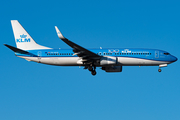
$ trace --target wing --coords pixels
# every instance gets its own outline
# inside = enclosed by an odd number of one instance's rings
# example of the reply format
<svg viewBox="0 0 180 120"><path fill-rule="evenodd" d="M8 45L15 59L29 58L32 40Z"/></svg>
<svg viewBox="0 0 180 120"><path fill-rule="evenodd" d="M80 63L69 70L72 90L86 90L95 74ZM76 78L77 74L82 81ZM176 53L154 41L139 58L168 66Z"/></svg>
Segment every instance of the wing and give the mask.
<svg viewBox="0 0 180 120"><path fill-rule="evenodd" d="M94 62L98 62L96 61L98 60L102 57L98 55L97 54L82 47L71 41L64 37L60 31L57 27L56 25L55 27L56 31L59 38L71 47L73 48L74 55L76 55L81 58L82 58L82 62L85 64L90 64Z"/></svg>

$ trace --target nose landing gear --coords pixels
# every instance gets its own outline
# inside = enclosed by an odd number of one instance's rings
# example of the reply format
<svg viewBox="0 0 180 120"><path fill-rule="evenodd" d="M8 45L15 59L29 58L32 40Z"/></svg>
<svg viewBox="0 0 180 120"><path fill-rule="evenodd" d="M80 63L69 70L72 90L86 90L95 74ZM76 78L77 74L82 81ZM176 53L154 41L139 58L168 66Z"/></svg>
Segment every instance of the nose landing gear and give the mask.
<svg viewBox="0 0 180 120"><path fill-rule="evenodd" d="M161 67L167 67L167 64L160 64L159 67L158 72L159 72L163 71L161 69Z"/></svg>

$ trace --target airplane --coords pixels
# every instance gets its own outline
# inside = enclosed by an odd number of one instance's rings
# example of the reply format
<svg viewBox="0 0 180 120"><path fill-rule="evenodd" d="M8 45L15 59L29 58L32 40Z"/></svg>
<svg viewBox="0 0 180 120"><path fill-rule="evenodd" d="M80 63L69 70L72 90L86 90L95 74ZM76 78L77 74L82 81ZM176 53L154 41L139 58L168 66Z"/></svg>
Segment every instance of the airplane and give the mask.
<svg viewBox="0 0 180 120"><path fill-rule="evenodd" d="M64 42L72 48L70 49L55 49L47 47L37 44L34 40L28 33L21 25L17 20L11 20L11 23L15 39L16 45L18 47L14 47L7 44L3 44L7 47L13 51L14 51L16 56L27 60L28 61L32 61L45 64L59 66L82 66L90 71L92 75L96 75L96 67L99 67L106 72L122 72L122 66L159 66L158 72L162 72L161 68L163 67L167 67L167 65L176 61L177 61L177 58L169 53L165 51L156 49L149 49L127 48L120 48L102 49L104 48L96 49L87 49L71 41L64 37L57 27L55 25L55 29L59 38Z"/></svg>

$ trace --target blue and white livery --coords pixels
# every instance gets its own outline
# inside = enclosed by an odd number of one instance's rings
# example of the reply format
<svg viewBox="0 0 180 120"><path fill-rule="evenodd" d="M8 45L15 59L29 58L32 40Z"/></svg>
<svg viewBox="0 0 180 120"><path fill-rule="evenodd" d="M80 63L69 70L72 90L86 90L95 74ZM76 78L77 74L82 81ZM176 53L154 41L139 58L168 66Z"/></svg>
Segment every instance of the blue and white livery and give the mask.
<svg viewBox="0 0 180 120"><path fill-rule="evenodd" d="M84 66L84 69L88 69L92 74L92 75L96 75L96 67L101 67L101 69L107 72L122 72L122 66L159 66L159 67L158 71L161 72L161 67L165 67L169 64L174 62L178 59L174 56L165 51L156 49L141 49L127 48L99 49L87 49L80 46L64 37L57 27L55 26L56 31L59 38L72 48L73 49L55 49L39 45L33 39L21 25L17 20L11 20L11 22L15 39L16 45L18 47L14 47L6 44L3 44L14 51L16 56L27 60L50 65L63 66Z"/></svg>

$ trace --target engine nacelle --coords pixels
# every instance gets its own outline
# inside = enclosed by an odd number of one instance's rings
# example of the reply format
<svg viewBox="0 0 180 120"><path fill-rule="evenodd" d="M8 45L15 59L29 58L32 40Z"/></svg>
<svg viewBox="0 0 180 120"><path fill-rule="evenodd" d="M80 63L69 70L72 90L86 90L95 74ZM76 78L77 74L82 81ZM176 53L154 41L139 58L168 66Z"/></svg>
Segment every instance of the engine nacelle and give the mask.
<svg viewBox="0 0 180 120"><path fill-rule="evenodd" d="M110 67L102 67L102 70L105 70L107 72L122 72L122 66L112 66Z"/></svg>
<svg viewBox="0 0 180 120"><path fill-rule="evenodd" d="M117 57L102 57L100 60L100 65L116 65L118 60L117 61Z"/></svg>

